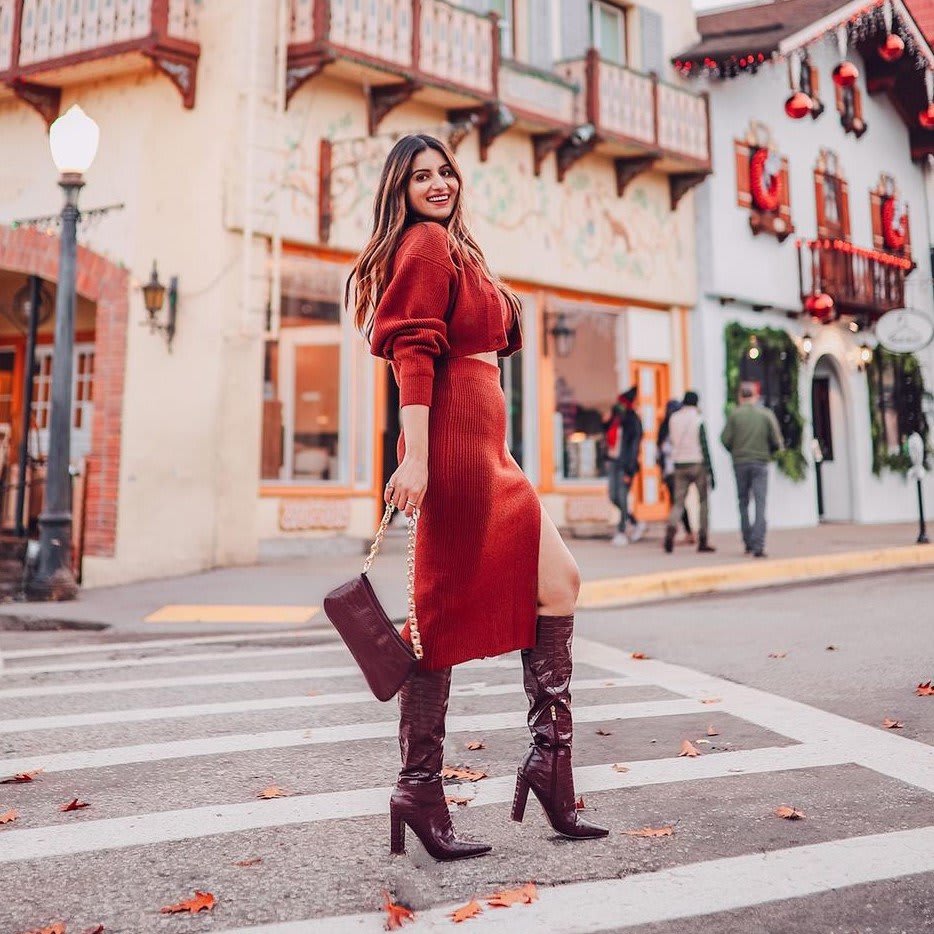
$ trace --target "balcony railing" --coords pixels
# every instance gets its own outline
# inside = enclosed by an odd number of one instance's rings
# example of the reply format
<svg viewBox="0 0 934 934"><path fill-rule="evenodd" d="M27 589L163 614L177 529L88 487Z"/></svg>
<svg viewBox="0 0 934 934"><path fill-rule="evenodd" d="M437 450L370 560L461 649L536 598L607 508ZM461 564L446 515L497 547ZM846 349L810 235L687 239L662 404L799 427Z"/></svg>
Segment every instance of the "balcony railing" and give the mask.
<svg viewBox="0 0 934 934"><path fill-rule="evenodd" d="M576 105L575 117L580 122L592 122L599 134L653 149L664 155L694 163L701 169L710 165L708 102L706 97L660 81L655 76L642 74L626 67L601 60L594 49L585 59L563 62L557 67L563 76L579 85L583 90Z"/></svg>
<svg viewBox="0 0 934 934"><path fill-rule="evenodd" d="M193 104L194 72L198 56L198 0L0 0L0 82L30 81L44 73L54 71L56 86L68 81L68 71L85 62L137 51L149 56L175 82L186 97L186 104Z"/></svg>
<svg viewBox="0 0 934 934"><path fill-rule="evenodd" d="M802 300L819 293L826 293L832 297L839 313L864 314L874 317L896 308L904 307L905 291L905 278L915 265L909 258L858 247L846 241L824 239L798 242Z"/></svg>

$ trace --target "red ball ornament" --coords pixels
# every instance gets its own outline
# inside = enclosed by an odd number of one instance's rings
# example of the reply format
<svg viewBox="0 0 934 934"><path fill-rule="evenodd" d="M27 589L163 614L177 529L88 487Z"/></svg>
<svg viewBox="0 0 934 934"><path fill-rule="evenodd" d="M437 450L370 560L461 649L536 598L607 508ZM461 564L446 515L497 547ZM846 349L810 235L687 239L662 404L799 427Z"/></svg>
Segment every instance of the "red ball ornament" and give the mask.
<svg viewBox="0 0 934 934"><path fill-rule="evenodd" d="M784 108L787 116L793 119L800 119L808 115L811 111L813 107L813 101L810 96L798 90L786 100Z"/></svg>
<svg viewBox="0 0 934 934"><path fill-rule="evenodd" d="M805 303L805 308L811 316L821 322L829 321L834 309L834 300L828 293L821 292L807 296Z"/></svg>
<svg viewBox="0 0 934 934"><path fill-rule="evenodd" d="M859 76L859 72L856 66L850 61L841 61L834 69L832 73L832 79L835 85L841 88L845 88L852 87L856 82Z"/></svg>
<svg viewBox="0 0 934 934"><path fill-rule="evenodd" d="M925 109L918 114L918 121L921 126L926 129L934 129L934 103L929 103Z"/></svg>
<svg viewBox="0 0 934 934"><path fill-rule="evenodd" d="M904 53L905 44L901 37L893 33L889 33L878 49L878 53L883 60L891 63L899 60Z"/></svg>

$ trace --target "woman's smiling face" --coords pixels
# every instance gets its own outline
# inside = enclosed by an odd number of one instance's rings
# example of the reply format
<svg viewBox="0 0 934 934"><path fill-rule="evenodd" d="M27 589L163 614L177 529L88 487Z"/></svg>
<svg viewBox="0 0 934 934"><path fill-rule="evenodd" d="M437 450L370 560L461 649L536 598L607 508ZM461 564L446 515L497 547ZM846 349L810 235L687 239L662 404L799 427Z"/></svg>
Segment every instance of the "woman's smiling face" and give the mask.
<svg viewBox="0 0 934 934"><path fill-rule="evenodd" d="M446 160L443 154L432 148L428 148L414 157L407 189L407 204L410 211L427 219L442 222L448 221L454 209L459 189L459 181L452 167Z"/></svg>

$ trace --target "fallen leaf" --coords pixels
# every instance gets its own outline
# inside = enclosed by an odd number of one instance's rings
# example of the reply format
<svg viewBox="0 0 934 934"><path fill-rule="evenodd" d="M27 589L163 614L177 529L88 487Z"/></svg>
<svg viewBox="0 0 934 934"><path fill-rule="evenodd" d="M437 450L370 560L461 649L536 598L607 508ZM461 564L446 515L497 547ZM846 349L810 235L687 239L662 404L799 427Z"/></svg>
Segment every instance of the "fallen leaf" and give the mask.
<svg viewBox="0 0 934 934"><path fill-rule="evenodd" d="M76 797L69 802L60 806L60 811L65 812L75 811L81 809L89 807L89 803L80 801Z"/></svg>
<svg viewBox="0 0 934 934"><path fill-rule="evenodd" d="M233 865L244 868L253 866L259 864L263 862L263 857L256 857L254 858L246 859L234 862Z"/></svg>
<svg viewBox="0 0 934 934"><path fill-rule="evenodd" d="M629 772L631 768L621 763L615 763L612 767L616 772L624 773Z"/></svg>
<svg viewBox="0 0 934 934"><path fill-rule="evenodd" d="M916 690L916 694L919 696L934 696L934 682L929 681L924 683L919 684Z"/></svg>
<svg viewBox="0 0 934 934"><path fill-rule="evenodd" d="M712 697L710 698L705 698L700 700L700 703L707 705L719 703L723 700L719 697Z"/></svg>
<svg viewBox="0 0 934 934"><path fill-rule="evenodd" d="M459 923L474 917L482 912L482 906L475 900L473 900L451 913L451 918L454 922Z"/></svg>
<svg viewBox="0 0 934 934"><path fill-rule="evenodd" d="M465 744L465 748L468 750L473 751L481 750L486 748L484 741L471 741Z"/></svg>
<svg viewBox="0 0 934 934"><path fill-rule="evenodd" d="M105 929L103 924L98 924L94 926L83 931L82 934L104 934Z"/></svg>
<svg viewBox="0 0 934 934"><path fill-rule="evenodd" d="M772 652L774 653L769 653L768 657L774 659L781 659L787 657L787 652Z"/></svg>
<svg viewBox="0 0 934 934"><path fill-rule="evenodd" d="M708 725L706 733L707 736L718 736L720 732L718 732L713 725Z"/></svg>
<svg viewBox="0 0 934 934"><path fill-rule="evenodd" d="M682 744L681 750L679 753L679 757L695 757L700 756L700 752L696 748L689 740L684 740Z"/></svg>
<svg viewBox="0 0 934 934"><path fill-rule="evenodd" d="M826 650L829 651L835 651L837 650L837 646L831 644L831 645L826 646Z"/></svg>
<svg viewBox="0 0 934 934"><path fill-rule="evenodd" d="M510 907L515 904L530 904L537 900L537 890L534 883L529 883L517 889L499 891L490 896L486 900L489 907Z"/></svg>
<svg viewBox="0 0 934 934"><path fill-rule="evenodd" d="M882 723L882 726L887 729L899 729L903 728L904 724L903 722L890 718L885 718Z"/></svg>
<svg viewBox="0 0 934 934"><path fill-rule="evenodd" d="M442 779L456 779L466 781L475 782L487 777L486 772L459 767L445 766L442 770Z"/></svg>
<svg viewBox="0 0 934 934"><path fill-rule="evenodd" d="M415 919L415 913L407 907L393 902L388 892L384 891L384 903L383 907L387 914L387 919L384 927L388 931L396 930L408 921Z"/></svg>
<svg viewBox="0 0 934 934"><path fill-rule="evenodd" d="M577 798L575 805L575 810L581 810L586 809L586 805L582 795Z"/></svg>
<svg viewBox="0 0 934 934"><path fill-rule="evenodd" d="M196 890L193 898L187 900L174 905L166 906L160 909L160 913L175 913L188 912L193 914L205 910L211 911L216 904L216 900L213 894Z"/></svg>
<svg viewBox="0 0 934 934"><path fill-rule="evenodd" d="M805 817L804 813L792 807L783 805L779 807L775 810L775 815L781 818L789 820L795 820L804 819Z"/></svg>
<svg viewBox="0 0 934 934"><path fill-rule="evenodd" d="M10 809L4 813L0 813L0 825L10 823L19 818L18 812L14 809Z"/></svg>
<svg viewBox="0 0 934 934"><path fill-rule="evenodd" d="M445 803L449 805L453 804L462 807L467 806L472 799L468 797L463 797L452 795L445 795Z"/></svg>
<svg viewBox="0 0 934 934"><path fill-rule="evenodd" d="M266 788L255 796L261 799L271 799L289 796L291 793L282 789L278 786L274 785Z"/></svg>
<svg viewBox="0 0 934 934"><path fill-rule="evenodd" d="M646 660L650 657L641 652L631 652L631 658L637 660Z"/></svg>
<svg viewBox="0 0 934 934"><path fill-rule="evenodd" d="M613 735L611 731L600 729L596 729L595 734L601 736L608 736Z"/></svg>
<svg viewBox="0 0 934 934"><path fill-rule="evenodd" d="M63 922L55 922L45 927L24 932L22 934L65 934L66 930L66 924Z"/></svg>
<svg viewBox="0 0 934 934"><path fill-rule="evenodd" d="M673 825L667 825L659 828L646 827L636 830L624 831L623 833L626 835L649 838L655 838L673 835Z"/></svg>
<svg viewBox="0 0 934 934"><path fill-rule="evenodd" d="M32 782L36 776L43 772L42 768L27 772L19 773L7 778L0 780L0 784L21 783L25 783Z"/></svg>

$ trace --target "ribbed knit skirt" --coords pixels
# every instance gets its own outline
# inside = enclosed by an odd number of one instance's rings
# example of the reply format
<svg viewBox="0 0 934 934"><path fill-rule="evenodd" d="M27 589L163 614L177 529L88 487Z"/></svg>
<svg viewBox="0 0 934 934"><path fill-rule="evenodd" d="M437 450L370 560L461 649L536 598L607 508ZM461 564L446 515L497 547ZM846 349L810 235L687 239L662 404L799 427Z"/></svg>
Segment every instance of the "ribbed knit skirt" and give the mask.
<svg viewBox="0 0 934 934"><path fill-rule="evenodd" d="M534 646L536 635L539 545L541 517L538 495L506 446L506 405L498 367L476 358L436 358L429 426L428 487L419 513L415 573L415 603L426 669L435 670L471 660ZM404 435L397 444L400 461L405 451Z"/></svg>

